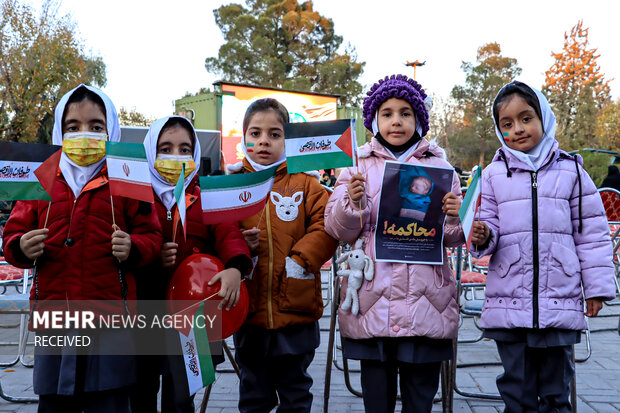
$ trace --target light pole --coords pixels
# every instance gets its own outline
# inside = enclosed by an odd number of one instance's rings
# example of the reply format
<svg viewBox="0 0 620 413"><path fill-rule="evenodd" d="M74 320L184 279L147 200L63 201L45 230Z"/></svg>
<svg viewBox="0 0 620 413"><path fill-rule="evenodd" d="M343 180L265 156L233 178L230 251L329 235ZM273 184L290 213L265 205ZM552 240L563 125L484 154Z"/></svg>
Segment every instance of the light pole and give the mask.
<svg viewBox="0 0 620 413"><path fill-rule="evenodd" d="M416 79L416 70L418 66L422 66L426 64L426 61L422 62L421 62L418 60L417 60L413 62L406 61L406 66L412 66L414 69L414 75L413 77L415 81Z"/></svg>

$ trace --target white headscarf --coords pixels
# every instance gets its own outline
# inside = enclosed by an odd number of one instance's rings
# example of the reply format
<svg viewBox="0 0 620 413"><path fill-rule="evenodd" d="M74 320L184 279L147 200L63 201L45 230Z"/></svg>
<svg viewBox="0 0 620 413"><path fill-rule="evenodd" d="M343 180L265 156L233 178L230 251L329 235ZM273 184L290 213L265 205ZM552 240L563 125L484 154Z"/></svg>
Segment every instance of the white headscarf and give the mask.
<svg viewBox="0 0 620 413"><path fill-rule="evenodd" d="M541 167L552 148L555 141L555 134L557 126L556 118L545 96L540 91L528 85L527 86L534 91L538 99L542 117L543 136L540 142L532 148L525 152L512 149L508 147L501 132L497 126L498 123L494 115L494 121L496 134L504 149L508 151L522 162L531 167L533 171L537 171Z"/></svg>
<svg viewBox="0 0 620 413"><path fill-rule="evenodd" d="M248 155L248 154L245 142L245 136L243 136L242 143L242 151L248 161L257 172L266 169L276 166L280 165L286 161L286 150L284 150L280 158L272 164L266 165L259 164L253 161Z"/></svg>
<svg viewBox="0 0 620 413"><path fill-rule="evenodd" d="M90 86L82 84L65 94L58 103L55 110L55 118L52 136L52 141L54 145L62 145L63 138L62 125L63 117L67 103L69 99L77 89L83 87L98 95L104 101L108 140L112 142L116 142L120 141L120 129L118 117L115 107L109 97L100 90ZM101 169L105 161L105 157L101 160L91 165L85 166L76 165L63 151L59 164L62 173L65 180L72 190L76 199L83 188Z"/></svg>
<svg viewBox="0 0 620 413"><path fill-rule="evenodd" d="M168 116L157 120L152 123L148 131L144 141L145 150L152 179L151 180L154 191L168 210L172 209L176 202L174 195L174 191L175 185L171 184L161 176L154 166L157 155L157 143L162 129L169 119L178 118L186 122L191 128L193 132L194 144L194 149L193 158L197 168L184 180L184 189L185 191L200 169L201 149L195 130L191 124L186 118L179 116Z"/></svg>

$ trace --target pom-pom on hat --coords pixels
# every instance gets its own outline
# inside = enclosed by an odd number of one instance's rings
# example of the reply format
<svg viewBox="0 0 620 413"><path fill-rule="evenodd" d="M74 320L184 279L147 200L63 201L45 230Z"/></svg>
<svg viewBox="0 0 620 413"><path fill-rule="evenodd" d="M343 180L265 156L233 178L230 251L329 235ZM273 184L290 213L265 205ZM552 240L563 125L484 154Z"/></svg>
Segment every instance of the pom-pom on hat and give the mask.
<svg viewBox="0 0 620 413"><path fill-rule="evenodd" d="M387 100L391 98L395 98L402 99L410 103L416 115L417 126L421 129L420 136L425 136L429 129L429 110L431 105L431 101L420 84L404 75L399 74L387 77L374 84L368 92L363 104L364 127L372 131L372 123L380 106Z"/></svg>

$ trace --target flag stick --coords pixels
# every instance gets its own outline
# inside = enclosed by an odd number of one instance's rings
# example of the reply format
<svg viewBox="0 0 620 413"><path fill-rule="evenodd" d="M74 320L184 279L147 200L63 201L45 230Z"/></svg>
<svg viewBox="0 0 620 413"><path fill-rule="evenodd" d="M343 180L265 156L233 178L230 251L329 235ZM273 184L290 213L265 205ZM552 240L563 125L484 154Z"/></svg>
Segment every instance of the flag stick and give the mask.
<svg viewBox="0 0 620 413"><path fill-rule="evenodd" d="M52 202L50 201L48 205L48 208L46 213L46 217L44 223L43 229L46 229L47 227L48 220ZM33 261L33 268L37 266L36 265L38 257Z"/></svg>
<svg viewBox="0 0 620 413"><path fill-rule="evenodd" d="M360 228L363 229L363 221L362 212L361 201L363 197L363 194L359 201L358 200L358 205L360 221ZM357 150L355 151L356 167L356 174L359 174L359 160L357 152Z"/></svg>
<svg viewBox="0 0 620 413"><path fill-rule="evenodd" d="M259 218L259 220L256 226L256 228L259 228L265 209L266 208L268 208L268 203L269 201L267 200Z"/></svg>
<svg viewBox="0 0 620 413"><path fill-rule="evenodd" d="M115 220L114 208L113 199L112 195L110 195L111 206L112 218L113 224L113 228L116 230L120 228L116 225Z"/></svg>
<svg viewBox="0 0 620 413"><path fill-rule="evenodd" d="M174 243L177 238L177 228L179 224L179 220L177 219L175 219L174 222L174 229L172 232L172 242Z"/></svg>
<svg viewBox="0 0 620 413"><path fill-rule="evenodd" d="M46 229L47 227L48 220L52 202L50 201L48 205L48 208L46 213L46 217L44 222L44 226L43 229Z"/></svg>

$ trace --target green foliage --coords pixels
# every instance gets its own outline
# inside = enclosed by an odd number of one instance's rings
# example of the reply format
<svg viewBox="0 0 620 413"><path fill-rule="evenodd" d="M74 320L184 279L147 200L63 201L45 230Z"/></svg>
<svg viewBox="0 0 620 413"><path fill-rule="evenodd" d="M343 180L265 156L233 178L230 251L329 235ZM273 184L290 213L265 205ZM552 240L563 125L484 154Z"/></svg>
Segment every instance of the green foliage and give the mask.
<svg viewBox="0 0 620 413"><path fill-rule="evenodd" d="M156 119L148 117L138 112L134 109L128 109L121 107L118 113L119 121L120 125L125 126L150 126Z"/></svg>
<svg viewBox="0 0 620 413"><path fill-rule="evenodd" d="M206 70L222 75L225 81L249 83L258 85L342 95L341 104L358 104L361 99L362 86L357 80L363 71L364 62L358 62L354 47L348 45L342 54L338 52L342 44L343 38L335 34L333 21L314 11L312 0L301 3L296 0L246 0L247 8L240 4L233 3L214 10L215 20L226 41L220 48L217 57L208 57L205 62Z"/></svg>
<svg viewBox="0 0 620 413"><path fill-rule="evenodd" d="M187 91L186 92L183 96L182 98L184 98L202 95L203 94L207 94L211 93L211 89L207 87L202 87L195 93L194 93Z"/></svg>
<svg viewBox="0 0 620 413"><path fill-rule="evenodd" d="M601 153L586 151L581 151L577 152L583 157L583 166L594 182L597 187L599 187L604 179L607 175L611 159L610 155Z"/></svg>
<svg viewBox="0 0 620 413"><path fill-rule="evenodd" d="M598 139L599 148L606 150L612 150L616 151L620 150L620 99L603 107L598 116L596 128L596 135Z"/></svg>
<svg viewBox="0 0 620 413"><path fill-rule="evenodd" d="M1 13L0 21L0 95L0 139L4 140L30 142L35 141L46 142L50 139L53 122L53 110L55 103L62 94L81 83L88 83L102 86L106 84L105 65L100 57L86 56L80 41L77 36L75 26L69 16L57 16L58 3L54 0L45 0L38 15L28 3L17 0L0 0Z"/></svg>
<svg viewBox="0 0 620 413"><path fill-rule="evenodd" d="M517 60L513 58L503 57L499 43L489 43L480 47L477 52L477 65L467 62L463 62L461 67L466 74L466 81L464 86L457 85L452 89L451 96L456 102L462 113L462 127L459 132L448 138L451 151L465 168L472 166L479 163L483 165L490 161L496 148L500 145L495 133L492 115L492 105L494 98L501 87L519 75L522 71L517 65Z"/></svg>

